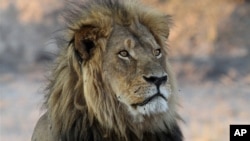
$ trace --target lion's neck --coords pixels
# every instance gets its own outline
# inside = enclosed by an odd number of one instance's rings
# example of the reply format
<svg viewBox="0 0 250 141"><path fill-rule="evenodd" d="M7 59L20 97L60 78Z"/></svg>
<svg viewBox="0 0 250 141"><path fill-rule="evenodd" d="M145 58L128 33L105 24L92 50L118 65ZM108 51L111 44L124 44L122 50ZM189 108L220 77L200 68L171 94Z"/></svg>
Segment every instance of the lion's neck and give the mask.
<svg viewBox="0 0 250 141"><path fill-rule="evenodd" d="M62 141L182 141L182 134L178 125L173 126L171 130L152 133L150 132L142 132L140 137L137 136L134 131L126 127L126 135L124 136L119 135L118 133L112 130L108 130L100 126L100 124L96 121L91 125L90 126L89 122L82 119L81 118L82 122L81 123L79 118L69 132L67 132L60 137ZM79 131L79 127L81 128Z"/></svg>

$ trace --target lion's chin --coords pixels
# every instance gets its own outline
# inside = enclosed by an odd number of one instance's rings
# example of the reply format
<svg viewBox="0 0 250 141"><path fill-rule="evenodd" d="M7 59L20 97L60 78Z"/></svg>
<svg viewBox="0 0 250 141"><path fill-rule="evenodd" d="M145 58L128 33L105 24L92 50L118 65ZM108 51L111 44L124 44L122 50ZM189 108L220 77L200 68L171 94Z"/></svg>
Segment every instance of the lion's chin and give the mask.
<svg viewBox="0 0 250 141"><path fill-rule="evenodd" d="M157 97L155 98L146 104L144 105L138 105L135 107L130 107L129 110L132 115L134 118L135 122L142 122L144 121L144 117L147 116L152 116L166 113L167 112L169 107L168 108L168 104L167 100L161 97Z"/></svg>
<svg viewBox="0 0 250 141"><path fill-rule="evenodd" d="M146 104L141 106L137 106L136 109L138 112L139 113L143 115L151 116L152 115L166 112L168 109L168 104L165 98L164 100L162 97L157 97L155 98L151 101Z"/></svg>

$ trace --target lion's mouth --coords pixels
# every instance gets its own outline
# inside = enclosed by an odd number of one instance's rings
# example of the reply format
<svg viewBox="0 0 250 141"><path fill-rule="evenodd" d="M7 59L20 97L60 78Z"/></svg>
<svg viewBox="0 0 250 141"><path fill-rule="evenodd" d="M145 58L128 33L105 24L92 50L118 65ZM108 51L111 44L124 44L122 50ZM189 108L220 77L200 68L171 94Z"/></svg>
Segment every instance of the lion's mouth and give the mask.
<svg viewBox="0 0 250 141"><path fill-rule="evenodd" d="M167 98L162 95L162 94L158 92L159 93L157 93L154 95L144 100L143 102L131 104L132 107L141 106L143 106L147 104L154 99L158 97L160 97L167 101Z"/></svg>

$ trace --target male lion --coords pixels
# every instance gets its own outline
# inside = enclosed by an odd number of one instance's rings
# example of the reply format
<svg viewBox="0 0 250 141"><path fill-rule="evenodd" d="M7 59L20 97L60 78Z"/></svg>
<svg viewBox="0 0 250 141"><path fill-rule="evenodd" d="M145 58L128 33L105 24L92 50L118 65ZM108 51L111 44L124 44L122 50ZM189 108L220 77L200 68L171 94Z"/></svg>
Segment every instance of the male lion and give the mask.
<svg viewBox="0 0 250 141"><path fill-rule="evenodd" d="M145 6L136 1L126 0L93 0L88 2L84 1L77 3L71 3L65 19L67 26L66 36L64 38L67 42L62 48L57 60L57 64L53 72L45 100L46 113L41 117L36 126L32 137L32 141L182 141L182 134L177 123L180 118L176 112L177 98L177 92L174 77L167 59L168 53L166 42L169 35L169 31L170 17Z"/></svg>

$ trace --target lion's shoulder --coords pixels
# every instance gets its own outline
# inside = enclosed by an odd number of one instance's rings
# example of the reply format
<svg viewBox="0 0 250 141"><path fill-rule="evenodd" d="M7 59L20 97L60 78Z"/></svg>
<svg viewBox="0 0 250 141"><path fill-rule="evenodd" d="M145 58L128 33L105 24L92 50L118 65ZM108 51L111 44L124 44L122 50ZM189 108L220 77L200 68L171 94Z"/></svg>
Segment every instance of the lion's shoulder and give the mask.
<svg viewBox="0 0 250 141"><path fill-rule="evenodd" d="M32 136L31 141L54 141L55 139L52 134L51 129L51 128L48 118L48 117L46 113L45 114L41 116L36 125Z"/></svg>

